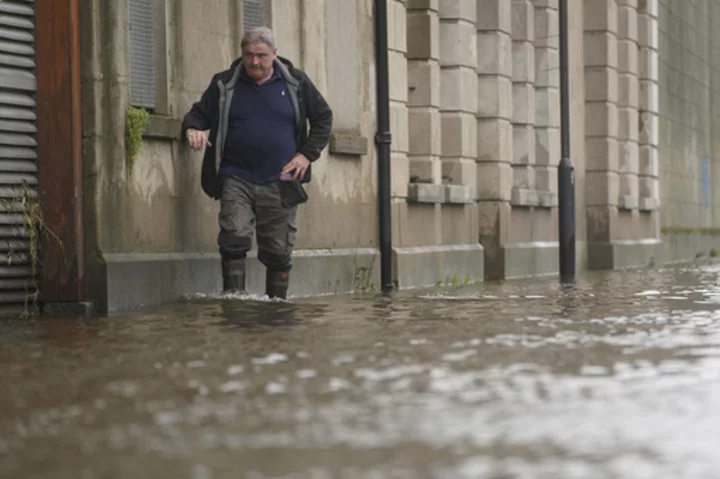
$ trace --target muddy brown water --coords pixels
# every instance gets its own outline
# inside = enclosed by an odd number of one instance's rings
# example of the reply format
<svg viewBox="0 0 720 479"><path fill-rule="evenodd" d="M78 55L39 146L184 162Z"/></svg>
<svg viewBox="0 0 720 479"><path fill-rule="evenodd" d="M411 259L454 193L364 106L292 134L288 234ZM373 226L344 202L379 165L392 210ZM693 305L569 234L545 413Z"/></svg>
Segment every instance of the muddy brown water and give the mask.
<svg viewBox="0 0 720 479"><path fill-rule="evenodd" d="M0 320L0 478L279 478L720 478L720 265L708 264L650 270L583 274L572 288L547 278L378 295L297 298L285 303L233 298L194 297L160 308L107 318L75 319Z"/></svg>

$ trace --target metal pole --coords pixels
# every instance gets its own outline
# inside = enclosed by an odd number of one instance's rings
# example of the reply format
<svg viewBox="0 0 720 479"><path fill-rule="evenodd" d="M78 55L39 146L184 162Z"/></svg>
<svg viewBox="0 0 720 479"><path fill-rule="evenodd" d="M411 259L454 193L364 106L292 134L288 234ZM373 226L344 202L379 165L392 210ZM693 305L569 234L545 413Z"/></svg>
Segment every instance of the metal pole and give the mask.
<svg viewBox="0 0 720 479"><path fill-rule="evenodd" d="M560 0L559 4L560 50L560 83L561 105L561 160L558 168L559 208L559 240L560 270L561 282L572 282L575 278L575 239L576 235L575 214L575 197L574 170L570 157L570 138L569 127L570 111L569 88L568 49L568 0Z"/></svg>
<svg viewBox="0 0 720 479"><path fill-rule="evenodd" d="M390 152L391 143L389 97L389 69L387 23L387 0L375 0L375 26L377 109L377 130L375 141L377 148L378 174L378 197L379 233L381 272L381 288L384 293L391 292L394 288L392 277L391 205Z"/></svg>

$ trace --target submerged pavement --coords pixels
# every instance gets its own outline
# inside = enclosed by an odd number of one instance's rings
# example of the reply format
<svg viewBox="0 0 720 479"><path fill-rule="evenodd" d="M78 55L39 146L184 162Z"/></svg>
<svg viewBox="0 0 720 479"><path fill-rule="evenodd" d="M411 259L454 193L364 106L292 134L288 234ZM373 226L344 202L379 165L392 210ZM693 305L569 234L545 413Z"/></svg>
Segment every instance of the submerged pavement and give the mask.
<svg viewBox="0 0 720 479"><path fill-rule="evenodd" d="M252 299L194 298L148 311L99 319L0 320L0 478L282 478L720 478L720 266L709 264L672 268L581 275L575 287L562 287L552 278L396 293L392 296L370 295L298 299L285 303Z"/></svg>

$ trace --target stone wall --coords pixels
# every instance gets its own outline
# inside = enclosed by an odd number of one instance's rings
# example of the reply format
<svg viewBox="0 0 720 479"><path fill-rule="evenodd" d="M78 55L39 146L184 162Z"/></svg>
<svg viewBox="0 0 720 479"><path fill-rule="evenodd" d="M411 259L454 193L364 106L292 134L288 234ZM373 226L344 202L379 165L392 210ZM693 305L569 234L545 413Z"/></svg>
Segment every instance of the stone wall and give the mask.
<svg viewBox="0 0 720 479"><path fill-rule="evenodd" d="M720 0L708 0L701 2L677 2L673 0L659 0L659 55L660 151L662 226L666 240L665 257L668 262L692 259L699 255L708 255L711 249L720 250L720 156L720 35L716 26L720 23Z"/></svg>
<svg viewBox="0 0 720 479"><path fill-rule="evenodd" d="M155 3L153 40L156 44L155 73L158 78L158 101L138 159L131 169L125 158L125 111L129 103L128 24L128 0L92 1L82 3L84 152L89 289L101 312L176 298L179 294L220 290L219 260L216 247L218 202L206 197L200 189L201 153L193 153L179 137L179 121L207 87L214 72L225 70L240 53L242 2L235 0L208 0ZM265 21L276 30L279 53L306 71L331 103L336 113L333 140L313 169L313 181L307 188L312 200L299 209L298 272L308 263L324 263L324 274L312 274L290 286L295 295L353 290L357 269L373 271L376 239L376 178L372 139L375 133L374 56L373 42L360 42L359 38L373 38L373 17L367 1L336 2L304 1L266 2ZM250 289L262 293L265 271L254 261L249 273ZM148 283L165 285L148 289ZM325 41L332 34L333 42Z"/></svg>
<svg viewBox="0 0 720 479"><path fill-rule="evenodd" d="M658 135L657 75L654 67L657 63L657 0L585 0L584 30L586 122L586 153L588 261L591 269L607 269L647 265L659 260L661 253L658 226L657 157Z"/></svg>
<svg viewBox="0 0 720 479"><path fill-rule="evenodd" d="M559 0L387 0L390 84L392 226L394 281L399 289L457 281L553 274L558 271L557 214L558 203L557 165L560 160ZM90 0L82 5L84 136L88 274L94 299L111 310L173 298L180 294L218 291L220 279L216 244L218 204L203 195L199 187L200 154L191 152L178 136L179 120L207 86L213 72L226 68L240 53L243 0L157 1L155 14L156 74L162 104L153 114L141 154L131 171L125 160L124 121L128 101L128 0ZM659 245L658 0L574 0L569 2L570 145L575 174L578 269L641 266L657 258ZM376 114L373 1L264 0L263 19L276 31L279 52L308 73L336 111L332 144L314 166L309 203L299 208L300 231L290 294L336 293L377 284L377 173L374 143ZM669 59L684 76L685 97L663 116L678 124L701 83L700 74ZM709 135L678 139L674 127L668 138L676 155L702 139L710 150ZM253 258L249 274L250 292L263 292L264 269ZM713 223L702 205L679 225ZM676 28L671 35L678 42L700 42ZM706 106L715 100L709 93L701 99ZM690 197L697 193L683 182ZM147 288L160 281L162 288Z"/></svg>
<svg viewBox="0 0 720 479"><path fill-rule="evenodd" d="M158 100L139 156L131 169L125 157L125 112L130 102L128 0L92 1L82 3L83 111L85 213L89 294L102 312L173 299L182 294L217 292L221 286L216 242L218 203L202 194L199 182L202 153L193 153L179 137L179 121L206 88L213 73L227 68L240 54L243 0L201 0L190 2L155 1L153 18L154 64ZM474 90L461 97L449 91L441 101L440 75L451 77L458 71L475 79L475 59L449 50L440 58L441 30L447 41L454 41L448 23L473 33L460 39L474 48L473 16L464 7L439 12L438 2L409 2L389 0L394 224L395 281L399 287L430 285L457 277L483 279L483 253L476 237L474 132L465 128L474 121ZM299 232L290 295L331 293L374 288L378 275L375 135L376 109L372 1L326 2L322 0L264 1L263 19L276 33L279 53L307 72L335 110L334 137L313 169L313 180L307 187L311 200L298 209ZM263 293L265 269L252 258L248 275L250 292ZM432 30L424 46L406 40L428 25ZM441 144L443 127L462 141L462 147Z"/></svg>

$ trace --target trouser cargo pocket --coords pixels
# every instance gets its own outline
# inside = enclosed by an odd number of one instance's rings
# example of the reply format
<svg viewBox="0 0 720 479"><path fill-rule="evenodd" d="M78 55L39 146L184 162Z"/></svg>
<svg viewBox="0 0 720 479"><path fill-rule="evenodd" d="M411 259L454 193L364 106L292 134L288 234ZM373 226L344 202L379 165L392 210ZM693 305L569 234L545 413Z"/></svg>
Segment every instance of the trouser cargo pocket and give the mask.
<svg viewBox="0 0 720 479"><path fill-rule="evenodd" d="M308 196L300 182L295 180L288 180L279 182L283 208L290 208L303 203L304 203L308 200Z"/></svg>

